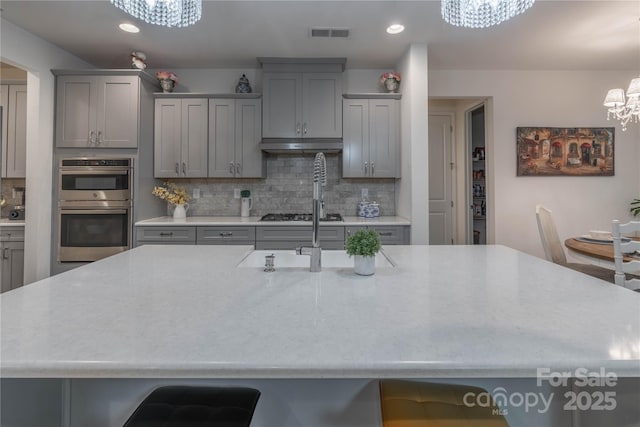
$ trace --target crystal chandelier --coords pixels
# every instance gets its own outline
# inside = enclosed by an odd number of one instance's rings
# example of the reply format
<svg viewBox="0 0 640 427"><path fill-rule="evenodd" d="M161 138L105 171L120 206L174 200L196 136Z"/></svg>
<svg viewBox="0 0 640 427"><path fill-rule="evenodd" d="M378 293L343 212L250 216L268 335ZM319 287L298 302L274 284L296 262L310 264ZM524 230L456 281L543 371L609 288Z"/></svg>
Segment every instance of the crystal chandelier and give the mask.
<svg viewBox="0 0 640 427"><path fill-rule="evenodd" d="M185 27L193 24L201 19L202 9L202 0L111 0L112 4L133 16L146 22L151 24L172 27Z"/></svg>
<svg viewBox="0 0 640 427"><path fill-rule="evenodd" d="M532 6L535 0L442 0L441 7L442 18L451 25L473 28L484 28L499 24L523 12Z"/></svg>
<svg viewBox="0 0 640 427"><path fill-rule="evenodd" d="M631 80L626 93L626 104L625 101L625 93L622 88L610 89L605 98L603 105L608 108L607 121L612 117L621 121L622 129L625 132L627 123L631 121L636 123L640 122L640 77Z"/></svg>

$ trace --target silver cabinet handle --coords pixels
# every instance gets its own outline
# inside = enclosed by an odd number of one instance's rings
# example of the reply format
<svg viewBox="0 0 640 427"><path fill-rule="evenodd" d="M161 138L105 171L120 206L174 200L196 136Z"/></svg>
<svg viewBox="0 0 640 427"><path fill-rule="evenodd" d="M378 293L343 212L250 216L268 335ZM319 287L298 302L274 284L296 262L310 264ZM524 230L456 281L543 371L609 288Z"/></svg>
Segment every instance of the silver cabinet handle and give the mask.
<svg viewBox="0 0 640 427"><path fill-rule="evenodd" d="M175 164L175 171L176 175L179 175L179 164L177 161Z"/></svg>
<svg viewBox="0 0 640 427"><path fill-rule="evenodd" d="M295 132L296 134L300 134L300 122L297 122L296 125L296 130Z"/></svg>
<svg viewBox="0 0 640 427"><path fill-rule="evenodd" d="M7 247L6 246L3 250L3 259L9 259L9 248Z"/></svg>
<svg viewBox="0 0 640 427"><path fill-rule="evenodd" d="M88 144L90 145L95 143L95 132L93 131L89 131L88 140Z"/></svg>
<svg viewBox="0 0 640 427"><path fill-rule="evenodd" d="M169 237L173 236L173 232L160 232L159 235L161 236L165 236Z"/></svg>
<svg viewBox="0 0 640 427"><path fill-rule="evenodd" d="M241 174L241 167L240 163L236 163L236 174L239 175Z"/></svg>
<svg viewBox="0 0 640 427"><path fill-rule="evenodd" d="M102 141L102 135L101 131L98 131L97 134L96 145L100 145Z"/></svg>
<svg viewBox="0 0 640 427"><path fill-rule="evenodd" d="M229 173L232 175L234 175L234 164L233 162L229 162Z"/></svg>
<svg viewBox="0 0 640 427"><path fill-rule="evenodd" d="M392 232L379 232L377 233L381 236L392 236Z"/></svg>
<svg viewBox="0 0 640 427"><path fill-rule="evenodd" d="M364 162L364 174L367 175L368 173L368 162Z"/></svg>
<svg viewBox="0 0 640 427"><path fill-rule="evenodd" d="M233 235L233 232L221 232L218 234L222 237L229 237Z"/></svg>
<svg viewBox="0 0 640 427"><path fill-rule="evenodd" d="M187 176L186 175L186 164L184 161L182 164L182 171L183 175Z"/></svg>
<svg viewBox="0 0 640 427"><path fill-rule="evenodd" d="M303 125L303 134L306 135L307 133L307 125L306 121Z"/></svg>
<svg viewBox="0 0 640 427"><path fill-rule="evenodd" d="M374 171L374 162L371 162L371 175L373 176L375 172Z"/></svg>

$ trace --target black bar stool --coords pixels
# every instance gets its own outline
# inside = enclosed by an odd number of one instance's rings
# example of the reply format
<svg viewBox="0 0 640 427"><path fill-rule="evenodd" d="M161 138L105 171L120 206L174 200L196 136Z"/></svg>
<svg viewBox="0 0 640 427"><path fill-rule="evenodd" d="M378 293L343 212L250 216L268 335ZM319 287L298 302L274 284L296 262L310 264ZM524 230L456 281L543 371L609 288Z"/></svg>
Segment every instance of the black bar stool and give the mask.
<svg viewBox="0 0 640 427"><path fill-rule="evenodd" d="M164 386L156 389L139 405L124 425L124 427L225 427L249 427L260 393L257 389L238 387L180 386Z"/></svg>

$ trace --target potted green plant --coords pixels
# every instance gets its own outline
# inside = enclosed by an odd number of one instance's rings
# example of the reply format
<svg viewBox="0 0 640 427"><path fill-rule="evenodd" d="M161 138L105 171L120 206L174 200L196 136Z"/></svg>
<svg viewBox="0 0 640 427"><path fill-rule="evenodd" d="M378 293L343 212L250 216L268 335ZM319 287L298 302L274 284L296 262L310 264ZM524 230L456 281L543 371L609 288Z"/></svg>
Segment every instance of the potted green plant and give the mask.
<svg viewBox="0 0 640 427"><path fill-rule="evenodd" d="M347 254L354 257L354 273L361 275L372 275L375 271L375 255L381 249L381 244L379 236L376 230L370 229L361 229L352 234L347 238L345 247Z"/></svg>
<svg viewBox="0 0 640 427"><path fill-rule="evenodd" d="M630 212L634 217L636 216L640 216L640 199L633 199L630 203Z"/></svg>

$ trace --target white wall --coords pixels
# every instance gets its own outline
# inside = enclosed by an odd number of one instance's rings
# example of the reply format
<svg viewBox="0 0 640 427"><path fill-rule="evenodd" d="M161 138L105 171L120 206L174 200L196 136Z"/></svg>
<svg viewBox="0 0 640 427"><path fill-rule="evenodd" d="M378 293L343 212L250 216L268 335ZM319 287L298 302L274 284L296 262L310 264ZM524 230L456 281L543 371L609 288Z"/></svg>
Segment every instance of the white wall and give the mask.
<svg viewBox="0 0 640 427"><path fill-rule="evenodd" d="M49 276L51 256L52 190L52 169L54 124L54 77L49 70L57 68L93 68L91 65L50 43L0 18L0 57L2 61L26 70L28 90L27 101L27 153L26 184L25 271L25 284Z"/></svg>
<svg viewBox="0 0 640 427"><path fill-rule="evenodd" d="M494 165L488 179L488 188L493 214L490 219L490 226L494 232L494 241L540 257L544 257L535 220L535 205L540 202L552 210L561 239L586 233L591 229L610 229L612 218L628 219L629 200L640 195L640 125L632 124L625 133L616 122L606 120L606 112L601 102L609 88L624 86L635 76L633 72L542 71L482 70L431 70L429 76L429 95L435 97L466 97L489 98L492 105L492 114L489 118L494 133L487 146L494 146L487 154ZM516 128L520 126L585 127L616 127L615 142L615 177L516 177Z"/></svg>

